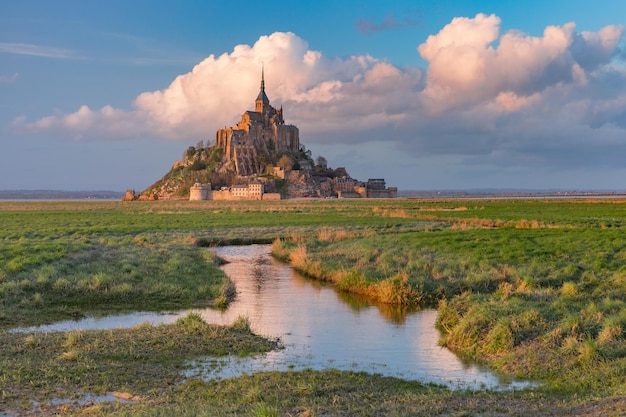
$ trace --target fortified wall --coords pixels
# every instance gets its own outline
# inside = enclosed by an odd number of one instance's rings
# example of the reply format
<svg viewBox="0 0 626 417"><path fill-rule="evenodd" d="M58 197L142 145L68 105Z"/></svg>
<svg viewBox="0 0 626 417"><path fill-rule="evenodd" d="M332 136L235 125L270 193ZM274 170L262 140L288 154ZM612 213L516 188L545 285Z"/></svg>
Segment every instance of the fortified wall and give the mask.
<svg viewBox="0 0 626 417"><path fill-rule="evenodd" d="M247 185L234 185L230 187L224 187L220 190L211 190L211 183L203 184L198 181L190 188L190 194L189 201L195 201L212 200L221 201L256 200L269 200L274 201L282 199L279 193L264 193L264 184L258 181L253 181Z"/></svg>
<svg viewBox="0 0 626 417"><path fill-rule="evenodd" d="M397 198L397 187L391 187L387 188L386 184L384 179L368 179L366 186L366 198Z"/></svg>

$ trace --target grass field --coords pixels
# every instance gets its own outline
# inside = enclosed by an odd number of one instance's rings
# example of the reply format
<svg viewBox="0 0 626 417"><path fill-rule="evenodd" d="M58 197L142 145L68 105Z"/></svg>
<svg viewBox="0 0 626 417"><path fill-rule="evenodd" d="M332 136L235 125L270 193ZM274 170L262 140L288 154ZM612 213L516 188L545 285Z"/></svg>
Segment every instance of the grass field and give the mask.
<svg viewBox="0 0 626 417"><path fill-rule="evenodd" d="M143 400L129 404L74 404L59 411L63 414L124 415L182 415L569 415L622 415L626 402L626 200L304 200L273 202L0 202L0 364L0 409L29 410L34 399L45 403L52 398L123 390L139 395ZM189 326L196 329L192 340L173 347L183 359L208 354L250 354L271 349L273 343L249 334L249 329L232 331L211 327L192 318L168 327L141 326L131 330L44 335L7 333L10 328L40 324L67 318L141 310L157 311L194 306L227 306L234 291L205 246L273 241L273 253L309 276L333 283L338 290L362 293L380 303L438 306L443 345L502 372L543 381L542 388L517 393L461 392L361 374L314 372L256 375L217 383L178 380L183 361L171 361L172 350L154 341L172 336L183 340ZM150 371L138 383L118 372L120 362ZM206 341L201 350L193 346Z"/></svg>

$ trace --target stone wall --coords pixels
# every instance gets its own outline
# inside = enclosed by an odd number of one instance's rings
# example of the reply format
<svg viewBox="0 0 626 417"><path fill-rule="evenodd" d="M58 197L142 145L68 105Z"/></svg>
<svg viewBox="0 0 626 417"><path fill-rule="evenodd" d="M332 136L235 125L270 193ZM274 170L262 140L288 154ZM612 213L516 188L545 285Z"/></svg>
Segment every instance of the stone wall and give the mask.
<svg viewBox="0 0 626 417"><path fill-rule="evenodd" d="M262 200L267 201L277 201L281 200L281 195L278 193L266 193L262 195Z"/></svg>
<svg viewBox="0 0 626 417"><path fill-rule="evenodd" d="M379 190L381 189L367 189L367 198L396 198L397 196L397 187L388 187L390 188Z"/></svg>

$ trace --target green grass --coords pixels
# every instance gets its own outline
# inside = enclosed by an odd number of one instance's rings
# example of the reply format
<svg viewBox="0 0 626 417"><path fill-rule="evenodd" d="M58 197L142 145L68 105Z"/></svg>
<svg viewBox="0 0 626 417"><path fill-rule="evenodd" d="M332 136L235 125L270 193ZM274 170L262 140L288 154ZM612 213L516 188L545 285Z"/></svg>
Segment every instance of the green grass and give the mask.
<svg viewBox="0 0 626 417"><path fill-rule="evenodd" d="M321 201L265 204L261 202L222 203L204 202L23 202L0 203L3 226L0 230L0 328L31 325L80 316L141 309L156 310L215 304L226 305L229 299L223 293L227 280L201 247L225 244L268 243L279 237L310 234L322 224L360 230L407 227L412 229L414 221L390 221L373 213L370 206L334 205Z"/></svg>
<svg viewBox="0 0 626 417"><path fill-rule="evenodd" d="M117 417L170 416L174 417L199 416L297 416L301 417L328 416L478 416L620 416L623 411L626 401L623 397L590 398L584 394L574 397L561 397L539 391L521 391L500 393L485 391L451 391L440 387L363 373L307 370L309 371L278 373L262 373L221 381L190 380L178 386L174 393L153 398L145 398L131 404L101 403L88 407L70 408L62 415L79 416L113 416Z"/></svg>
<svg viewBox="0 0 626 417"><path fill-rule="evenodd" d="M184 381L182 370L188 368L190 359L208 355L221 356L234 352L252 354L277 348L277 343L252 334L245 320L240 319L228 328L206 324L198 315L191 314L170 325L142 325L128 329L101 330L40 333L0 333L3 342L0 346L0 404L29 408L31 401L44 401L57 398L75 399L87 394L104 394L110 392L127 392L146 398L156 398L176 391L178 385Z"/></svg>
<svg viewBox="0 0 626 417"><path fill-rule="evenodd" d="M5 327L39 324L65 318L74 318L89 314L99 315L125 311L177 309L199 305L211 305L221 294L221 290L229 281L213 262L208 252L200 250L187 242L160 242L148 235L138 235L134 237L102 237L57 259L39 260L34 265L14 271L8 270L0 284L0 324Z"/></svg>
<svg viewBox="0 0 626 417"><path fill-rule="evenodd" d="M172 362L162 333L174 330L142 328L89 333L29 334L0 333L3 347L2 384L3 401L28 404L30 398L58 395L60 385L79 393L129 389L145 396L146 400L132 405L77 406L84 413L98 415L343 415L542 415L618 415L624 408L626 369L626 206L624 200L333 200L301 200L274 202L72 202L0 203L0 330L69 318L126 311L175 309L198 305L227 305L234 291L205 247L224 244L274 242L273 253L311 277L334 283L340 291L360 292L382 303L438 306L438 325L443 333L441 342L455 351L505 373L543 381L542 388L522 393L462 393L368 375L328 372L261 374L218 382L176 380L181 362ZM109 354L151 369L162 366L154 378L142 385L119 373L113 357L96 355L88 346L110 344L113 339L121 346ZM256 351L251 347L221 345L213 339L217 355ZM207 353L185 345L182 357L189 358ZM246 322L240 322L236 331L250 332ZM186 326L205 326L190 317ZM135 350L139 346L152 352L147 357ZM86 375L97 369L95 382ZM17 390L10 389L9 383L21 384Z"/></svg>
<svg viewBox="0 0 626 417"><path fill-rule="evenodd" d="M626 378L626 245L623 226L624 205L611 202L592 202L496 201L480 202L481 206L456 210L452 207L411 211L401 204L394 211L405 218L423 218L423 213L445 213L448 226L440 224L408 231L401 228L389 234L384 230L336 239L325 235L279 240L274 243L273 252L310 277L335 283L338 289L364 294L379 302L439 306L438 326L443 333L441 343L462 355L487 364L502 372L525 378L539 379L558 390L574 392L582 390L611 395L624 394L623 382Z"/></svg>

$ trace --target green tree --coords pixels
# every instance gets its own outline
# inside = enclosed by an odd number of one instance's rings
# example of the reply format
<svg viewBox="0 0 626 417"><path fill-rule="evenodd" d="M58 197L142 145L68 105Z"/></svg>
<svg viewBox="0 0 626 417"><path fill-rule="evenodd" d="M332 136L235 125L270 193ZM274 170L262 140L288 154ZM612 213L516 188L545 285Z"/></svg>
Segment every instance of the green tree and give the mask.
<svg viewBox="0 0 626 417"><path fill-rule="evenodd" d="M291 170L293 167L294 162L290 156L286 154L283 154L278 161L277 166L286 170Z"/></svg>

